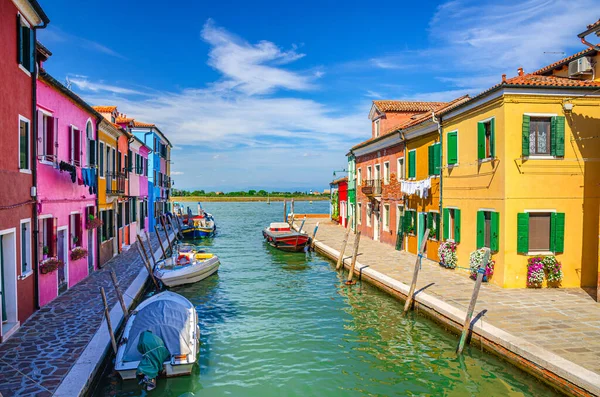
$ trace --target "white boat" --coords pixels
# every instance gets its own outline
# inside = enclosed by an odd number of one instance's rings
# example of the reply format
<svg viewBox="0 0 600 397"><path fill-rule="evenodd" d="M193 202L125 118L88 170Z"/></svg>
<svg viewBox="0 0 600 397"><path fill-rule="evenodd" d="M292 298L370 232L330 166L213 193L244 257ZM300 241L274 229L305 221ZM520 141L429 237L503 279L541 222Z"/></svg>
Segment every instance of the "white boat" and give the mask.
<svg viewBox="0 0 600 397"><path fill-rule="evenodd" d="M173 292L166 291L149 298L142 302L132 313L128 320L117 351L115 369L124 380L131 379L136 379L138 366L144 357L138 350L139 337L145 330L162 339L168 351L168 357L163 363L162 369L167 377L186 375L190 374L198 356L200 331L198 325L198 315L192 303L184 297Z"/></svg>
<svg viewBox="0 0 600 397"><path fill-rule="evenodd" d="M157 262L154 272L155 277L168 287L172 287L181 285L194 283L202 280L217 272L220 265L219 257L211 253L192 251L184 252L180 249L178 258L173 257Z"/></svg>

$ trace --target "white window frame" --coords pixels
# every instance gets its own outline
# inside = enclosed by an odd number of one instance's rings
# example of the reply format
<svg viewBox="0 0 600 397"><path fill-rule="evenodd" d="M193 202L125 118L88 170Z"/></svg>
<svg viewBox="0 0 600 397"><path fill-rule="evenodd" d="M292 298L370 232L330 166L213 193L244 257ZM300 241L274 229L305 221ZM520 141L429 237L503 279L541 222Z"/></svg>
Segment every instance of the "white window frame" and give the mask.
<svg viewBox="0 0 600 397"><path fill-rule="evenodd" d="M19 240L21 249L20 256L21 254L20 266L19 268L22 273L18 278L19 281L25 279L33 274L32 251L32 226L31 217L26 219L20 219L19 235L20 239ZM27 270L23 273L22 271L23 267L23 259L22 255L23 247L23 239L22 232L23 224L28 224L28 229L27 240L29 248L27 251L27 260L28 266Z"/></svg>
<svg viewBox="0 0 600 397"><path fill-rule="evenodd" d="M358 225L362 225L362 203L357 203L357 223Z"/></svg>
<svg viewBox="0 0 600 397"><path fill-rule="evenodd" d="M71 160L71 164L77 166L82 167L82 132L76 125L71 124L69 125L70 129L71 151L70 156ZM78 151L79 160L75 159L76 150L74 146L74 140L76 132L80 133L79 134L79 153Z"/></svg>
<svg viewBox="0 0 600 397"><path fill-rule="evenodd" d="M385 161L383 164L383 176L384 184L388 185L389 184L391 179L390 176L391 174L390 163L389 161Z"/></svg>
<svg viewBox="0 0 600 397"><path fill-rule="evenodd" d="M403 156L397 158L397 180L400 181L404 180L405 178L404 167L405 169L405 156ZM402 163L402 164L399 163L403 162Z"/></svg>
<svg viewBox="0 0 600 397"><path fill-rule="evenodd" d="M551 155L543 155L531 154L528 156L524 157L524 159L547 160L553 160L558 158L558 157ZM525 113L522 115L525 115L530 117L539 118L550 117L550 118L558 116L558 114L554 113Z"/></svg>
<svg viewBox="0 0 600 397"><path fill-rule="evenodd" d="M362 183L362 168L360 167L358 168L357 169L357 184L359 187Z"/></svg>
<svg viewBox="0 0 600 397"><path fill-rule="evenodd" d="M31 121L25 117L19 114L18 132L17 136L18 140L18 147L19 149L17 154L18 156L18 160L17 164L18 166L19 172L28 174L32 174L32 162L31 139ZM20 137L20 127L22 121L27 123L27 149L29 153L28 157L28 161L27 168L20 168L20 144L21 146Z"/></svg>
<svg viewBox="0 0 600 397"><path fill-rule="evenodd" d="M373 177L372 166L367 166L367 180L371 181Z"/></svg>
<svg viewBox="0 0 600 397"><path fill-rule="evenodd" d="M93 137L94 128L92 123L91 118L88 118L85 125L86 125L85 132L86 143L85 148L82 148L81 152L86 155L85 156L85 163L88 168L91 166L90 161L91 160L89 155L88 154L91 145L91 141ZM87 130L88 125L92 126L91 127L91 131L92 137L88 137ZM98 162L98 159L96 159L96 162Z"/></svg>
<svg viewBox="0 0 600 397"><path fill-rule="evenodd" d="M448 164L448 156L446 152L446 164L448 168L453 168L459 166L459 157L460 159L459 150L459 133L457 128L456 130L448 131L446 134L446 148L448 148L448 143L447 145L448 139L448 135L451 133L456 133L457 141L456 140L457 154L457 162L454 164ZM443 150L443 146L442 149L440 150ZM443 157L443 152L442 155Z"/></svg>
<svg viewBox="0 0 600 397"><path fill-rule="evenodd" d="M380 135L380 120L379 118L374 121L375 125L375 137L379 137Z"/></svg>
<svg viewBox="0 0 600 397"><path fill-rule="evenodd" d="M377 181L377 180L381 180L381 164L375 164L374 167L374 172L373 179Z"/></svg>
<svg viewBox="0 0 600 397"><path fill-rule="evenodd" d="M383 204L383 230L385 231L389 231L390 229L390 222L391 218L390 209L390 205L388 202L387 204Z"/></svg>
<svg viewBox="0 0 600 397"><path fill-rule="evenodd" d="M20 18L21 24L22 25L29 28L30 29L32 29L30 24L25 16L19 12L20 13L16 13L22 18ZM18 63L18 67L29 77L31 77L31 72L24 67L21 63ZM32 33L30 34L33 34L33 30ZM25 53L24 56L25 58Z"/></svg>
<svg viewBox="0 0 600 397"><path fill-rule="evenodd" d="M367 221L366 223L367 227L372 227L372 219L371 219L373 211L372 209L372 205L369 201L369 203L367 203L366 212L366 217Z"/></svg>
<svg viewBox="0 0 600 397"><path fill-rule="evenodd" d="M402 204L396 204L396 222L397 232L401 226L399 224L401 213L403 216L404 209L404 205Z"/></svg>

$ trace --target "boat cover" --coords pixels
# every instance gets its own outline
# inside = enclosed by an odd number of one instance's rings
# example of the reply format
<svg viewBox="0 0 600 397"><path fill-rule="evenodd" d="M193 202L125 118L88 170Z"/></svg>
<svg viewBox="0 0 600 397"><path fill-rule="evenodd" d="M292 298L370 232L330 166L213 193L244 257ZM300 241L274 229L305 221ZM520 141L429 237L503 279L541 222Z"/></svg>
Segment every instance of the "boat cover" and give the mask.
<svg viewBox="0 0 600 397"><path fill-rule="evenodd" d="M162 339L155 335L150 331L145 331L141 333L137 346L137 350L143 355L143 357L138 366L137 373L145 375L150 379L156 378L163 367L163 363L170 357L170 353L167 349Z"/></svg>
<svg viewBox="0 0 600 397"><path fill-rule="evenodd" d="M129 332L127 346L123 358L124 362L137 361L142 360L142 355L137 348L141 334L145 331L150 331L156 336L162 339L167 349L171 355L181 355L190 354L192 345L190 328L191 324L190 313L189 308L177 302L170 300L158 300L143 308L137 313L134 319L133 324Z"/></svg>

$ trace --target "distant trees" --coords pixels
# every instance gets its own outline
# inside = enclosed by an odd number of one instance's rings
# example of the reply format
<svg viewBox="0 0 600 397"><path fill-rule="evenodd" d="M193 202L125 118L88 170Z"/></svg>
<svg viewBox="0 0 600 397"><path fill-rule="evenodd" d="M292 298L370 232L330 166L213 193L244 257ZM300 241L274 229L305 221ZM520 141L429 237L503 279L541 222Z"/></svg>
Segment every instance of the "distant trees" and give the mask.
<svg viewBox="0 0 600 397"><path fill-rule="evenodd" d="M191 191L180 189L172 189L172 197L212 197L216 196L239 197L244 197L248 196L257 197L289 197L310 196L310 192L301 192L299 191L289 192L290 191L282 192L275 191L269 192L263 189L256 191L258 190L251 189L247 191L236 191L224 193L222 192L207 192L204 190L195 190Z"/></svg>

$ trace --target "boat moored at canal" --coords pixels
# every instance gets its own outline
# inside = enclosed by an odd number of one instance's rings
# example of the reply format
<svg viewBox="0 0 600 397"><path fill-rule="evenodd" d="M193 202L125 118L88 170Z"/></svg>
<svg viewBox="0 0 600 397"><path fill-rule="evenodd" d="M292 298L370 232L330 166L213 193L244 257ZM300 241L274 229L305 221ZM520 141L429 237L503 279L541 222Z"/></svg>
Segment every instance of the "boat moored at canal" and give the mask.
<svg viewBox="0 0 600 397"><path fill-rule="evenodd" d="M193 215L190 208L188 208L188 214L182 216L183 227L181 231L184 239L196 239L214 236L216 231L216 224L214 218L211 214L204 211L198 202L198 214Z"/></svg>
<svg viewBox="0 0 600 397"><path fill-rule="evenodd" d="M177 256L170 257L164 260L157 262L154 272L155 277L168 287L171 287L199 282L217 272L220 265L219 259L217 255L193 248L187 248L190 246L184 243L179 250Z"/></svg>
<svg viewBox="0 0 600 397"><path fill-rule="evenodd" d="M310 240L309 236L305 233L302 233L291 229L289 223L281 222L270 223L270 226L263 230L263 236L270 245L281 250L295 252L302 251L309 244Z"/></svg>

